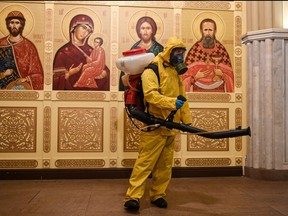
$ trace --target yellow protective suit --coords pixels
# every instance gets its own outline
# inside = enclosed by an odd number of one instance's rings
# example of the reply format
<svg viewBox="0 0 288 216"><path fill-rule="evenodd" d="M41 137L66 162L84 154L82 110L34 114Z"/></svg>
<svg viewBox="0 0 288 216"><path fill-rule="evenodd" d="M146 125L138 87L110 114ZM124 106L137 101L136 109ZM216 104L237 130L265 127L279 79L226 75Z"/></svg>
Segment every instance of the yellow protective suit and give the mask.
<svg viewBox="0 0 288 216"><path fill-rule="evenodd" d="M149 132L141 132L141 137L139 149L139 155L136 161L129 181L130 185L124 199L124 203L129 200L133 199L139 201L144 193L147 179L152 172L152 185L149 193L151 201L153 201L166 195L166 190L171 179L175 136L178 131L175 129L170 130L165 127L161 127L156 130ZM166 119L169 114L174 110L176 110L176 102L177 96L182 95L186 97L181 76L179 75L174 67L170 65L170 54L174 48L185 48L184 44L178 37L170 37L165 46L164 45L164 50L153 59L152 63L158 65L158 68L160 80L160 87L159 85L157 75L150 69L146 69L142 74L142 81L144 96L144 101L148 108L148 112L152 115L158 118ZM174 122L187 124L191 124L192 120L187 101L184 104L177 112L174 116Z"/></svg>

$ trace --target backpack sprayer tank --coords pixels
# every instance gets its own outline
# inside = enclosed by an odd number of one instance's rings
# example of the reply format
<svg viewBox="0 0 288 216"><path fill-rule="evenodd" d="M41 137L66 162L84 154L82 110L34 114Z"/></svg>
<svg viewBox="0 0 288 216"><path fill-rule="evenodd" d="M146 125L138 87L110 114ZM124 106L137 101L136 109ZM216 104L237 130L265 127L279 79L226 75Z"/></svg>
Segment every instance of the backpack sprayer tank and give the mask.
<svg viewBox="0 0 288 216"><path fill-rule="evenodd" d="M134 106L138 108L138 110L143 111L144 104L143 103L143 98L142 98L137 94L138 92L137 86L141 77L141 75L144 70L144 69L153 59L155 57L153 53L146 53L146 49L144 48L139 48L137 49L129 50L122 53L124 57L120 58L116 60L116 65L118 69L125 72L125 74L122 78L123 85L129 88L125 90L124 94L125 102L125 106L133 105Z"/></svg>

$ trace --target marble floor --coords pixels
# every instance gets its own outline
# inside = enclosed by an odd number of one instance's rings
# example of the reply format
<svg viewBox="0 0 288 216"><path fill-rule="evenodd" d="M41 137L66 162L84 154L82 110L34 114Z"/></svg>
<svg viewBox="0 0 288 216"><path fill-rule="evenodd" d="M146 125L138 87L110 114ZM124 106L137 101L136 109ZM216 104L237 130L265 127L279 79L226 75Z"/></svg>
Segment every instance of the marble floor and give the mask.
<svg viewBox="0 0 288 216"><path fill-rule="evenodd" d="M148 180L145 194L140 202L140 210L132 213L124 209L122 201L128 186L128 179L85 179L29 180L0 180L0 216L106 216L153 215L157 216L161 215L170 216L221 216L288 216L288 181L275 181L257 180L244 177L197 177L193 178L173 178L169 186L167 193L168 209L161 209L151 205L148 195L148 190L151 179Z"/></svg>

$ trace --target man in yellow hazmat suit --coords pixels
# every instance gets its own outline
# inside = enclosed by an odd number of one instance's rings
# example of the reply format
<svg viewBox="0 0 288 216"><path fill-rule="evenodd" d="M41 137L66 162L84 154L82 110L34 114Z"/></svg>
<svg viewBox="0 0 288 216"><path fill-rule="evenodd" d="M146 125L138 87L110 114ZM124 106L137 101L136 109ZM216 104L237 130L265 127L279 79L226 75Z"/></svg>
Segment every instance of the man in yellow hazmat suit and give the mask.
<svg viewBox="0 0 288 216"><path fill-rule="evenodd" d="M152 60L152 64L156 64L158 67L160 81L160 85L157 76L151 69L147 69L141 74L144 96L144 103L146 103L147 110L146 111L157 118L165 119L174 112L173 121L178 123L191 124L192 120L188 103L179 96L186 97L183 85L181 74L187 71L187 68L183 61L186 48L183 42L178 37L172 37L168 39L163 51ZM179 131L175 129L169 129L165 127L159 127L158 129L147 132L141 132L141 136L139 150L139 155L136 161L129 181L130 185L124 199L124 205L127 210L138 210L140 207L140 200L144 193L147 180L150 174L152 174L152 181L151 188L149 192L151 203L160 208L167 208L167 201L164 199L166 195L166 190L171 179L172 174L173 152L174 150L175 136Z"/></svg>

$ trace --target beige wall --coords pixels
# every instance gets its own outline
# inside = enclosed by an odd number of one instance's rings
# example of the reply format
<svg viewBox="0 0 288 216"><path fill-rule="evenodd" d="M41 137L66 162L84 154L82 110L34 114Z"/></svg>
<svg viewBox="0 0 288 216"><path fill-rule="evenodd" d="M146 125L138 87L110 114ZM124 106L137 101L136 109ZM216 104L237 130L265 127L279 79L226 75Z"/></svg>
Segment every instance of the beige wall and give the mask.
<svg viewBox="0 0 288 216"><path fill-rule="evenodd" d="M0 15L4 11L15 9L22 10L31 15L32 24L26 26L31 31L25 36L36 44L44 71L44 91L26 90L28 91L0 90L0 119L1 123L0 138L0 168L114 168L132 167L137 156L139 133L129 120L125 114L123 98L123 92L118 90L119 76L120 72L115 65L115 60L122 56L122 52L129 49L135 41L135 32L130 31L132 20L142 15L147 14L155 17L162 28L157 39L163 45L170 36L176 35L182 38L188 48L198 39L193 31L193 21L197 17L211 14L223 21L222 31L223 37L219 39L227 49L230 55L235 78L235 93L187 93L192 116L197 117L202 116L203 120L197 127L213 130L214 128L233 129L238 126L247 127L246 112L246 65L245 61L246 57L241 42L241 35L246 34L246 1L233 2L169 1L123 1L119 2L105 1L94 1L51 2L47 1L29 2L19 1L10 2L0 1ZM79 12L87 13L95 17L95 22L102 26L96 29L97 34L105 38L104 48L107 54L106 64L110 69L110 91L57 91L52 89L53 71L53 59L57 49L67 41L67 29L62 27L66 18ZM174 159L174 166L184 167L191 166L244 166L247 146L246 137L216 140L208 140L198 136L181 134L177 138ZM249 23L249 29L260 28L262 24L257 24ZM0 37L6 36L7 32L2 25ZM278 20L273 20L272 24L278 25ZM1 23L6 18L1 15ZM254 5L249 3L249 7Z"/></svg>

